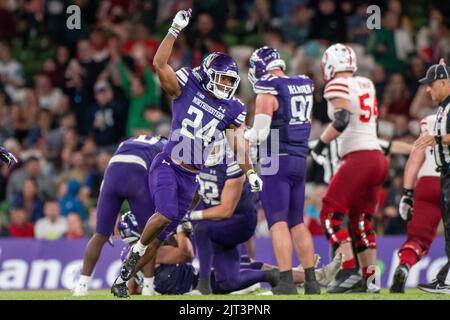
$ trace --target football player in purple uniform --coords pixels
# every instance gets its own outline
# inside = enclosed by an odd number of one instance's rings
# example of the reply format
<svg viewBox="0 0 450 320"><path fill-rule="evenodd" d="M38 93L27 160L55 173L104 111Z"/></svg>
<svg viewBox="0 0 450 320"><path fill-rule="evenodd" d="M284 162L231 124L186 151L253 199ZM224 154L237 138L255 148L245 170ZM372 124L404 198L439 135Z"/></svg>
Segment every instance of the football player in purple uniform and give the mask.
<svg viewBox="0 0 450 320"><path fill-rule="evenodd" d="M91 279L92 273L101 253L103 247L114 230L114 227L123 202L127 200L135 215L138 225L142 227L154 211L154 205L152 200L149 196L148 177L148 170L153 160L162 150L167 139L159 136L155 137L141 135L141 136L130 138L122 143L114 154L109 163L104 176L97 205L96 220L96 231L88 243L84 254L82 270L80 277L73 291L73 296L84 296L88 294L88 287Z"/></svg>
<svg viewBox="0 0 450 320"><path fill-rule="evenodd" d="M194 233L196 246L200 264L199 277L196 293L201 294L212 294L211 281L212 266L219 293L228 293L241 290L261 282L267 282L274 286L278 283L279 274L277 269L267 270L241 269L241 263L239 246L249 240L254 234L257 222L257 212L254 200L254 195L242 172L231 153L224 138L215 142L212 154L208 157L205 166L200 172L198 176L200 187L198 193L199 203L194 211L190 215L190 219L194 221Z"/></svg>
<svg viewBox="0 0 450 320"><path fill-rule="evenodd" d="M308 152L308 143L311 127L310 116L313 104L313 81L305 76L288 76L284 73L285 63L276 49L265 46L254 51L250 58L249 79L253 86L256 97L256 109L253 127L245 132L245 137L253 144L260 144L261 177L265 186L260 195L271 235L276 258L280 272L280 280L277 286L272 289L273 294L297 294L297 290L293 280L292 265L293 243L305 272L305 294L320 294L320 287L315 277L314 256L314 247L311 234L303 222L306 174L306 159ZM279 171L269 176L263 173L264 167L279 160ZM278 141L272 138L273 133L278 133L279 137ZM276 189L277 197L273 194Z"/></svg>
<svg viewBox="0 0 450 320"><path fill-rule="evenodd" d="M171 132L169 140L164 149L153 161L149 174L149 184L151 195L155 204L155 212L148 221L139 241L135 244L120 268L120 275L113 285L111 290L114 295L120 297L128 297L126 281L132 277L134 272L154 257L156 250L170 233L174 231L189 207L197 189L196 175L201 170L215 140L220 132L226 132L227 138L241 161L239 165L246 175L253 192L262 190L262 181L253 169L244 141L236 138L237 131L242 132L246 114L244 105L238 99L233 97L240 80L236 63L230 56L222 53L211 53L205 58L200 66L193 69L183 68L175 72L168 63L174 42L181 30L188 25L191 14L191 9L178 11L166 36L162 41L155 55L153 63L162 88L173 99ZM147 252L145 259L140 259Z"/></svg>

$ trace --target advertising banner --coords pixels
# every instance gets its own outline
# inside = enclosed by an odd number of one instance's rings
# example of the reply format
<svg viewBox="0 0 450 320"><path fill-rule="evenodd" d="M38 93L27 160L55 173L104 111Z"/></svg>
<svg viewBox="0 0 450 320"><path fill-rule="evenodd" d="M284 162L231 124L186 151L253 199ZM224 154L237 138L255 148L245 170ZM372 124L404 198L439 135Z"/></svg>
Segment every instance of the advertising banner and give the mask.
<svg viewBox="0 0 450 320"><path fill-rule="evenodd" d="M17 290L68 289L73 287L81 269L84 250L88 240L42 240L26 239L26 240L3 238L0 241L0 290ZM415 287L418 283L432 281L439 270L447 261L444 251L444 237L437 237L426 257L413 267L408 278L407 287ZM405 239L402 235L377 238L378 252L378 284L384 287L389 287L396 266L398 262L397 251ZM121 241L115 241L114 248L106 244L93 274L92 289L109 289L119 271L120 263L119 255L124 245ZM255 238L255 244L256 250L254 259L276 265L270 238ZM330 262L329 252L329 245L325 238L317 236L314 240L316 253L322 257L320 267ZM294 266L298 265L298 259L294 258ZM196 260L193 265L197 265Z"/></svg>

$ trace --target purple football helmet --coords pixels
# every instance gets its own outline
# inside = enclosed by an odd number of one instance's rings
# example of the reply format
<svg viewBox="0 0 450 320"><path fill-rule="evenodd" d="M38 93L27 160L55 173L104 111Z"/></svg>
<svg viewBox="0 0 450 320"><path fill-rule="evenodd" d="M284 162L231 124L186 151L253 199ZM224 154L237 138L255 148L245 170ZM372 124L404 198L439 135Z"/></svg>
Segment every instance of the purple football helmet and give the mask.
<svg viewBox="0 0 450 320"><path fill-rule="evenodd" d="M249 60L250 68L249 66L248 78L252 85L265 74L269 70L277 68L281 68L283 70L287 69L284 60L282 60L278 50L267 46L264 46L254 51L251 56Z"/></svg>
<svg viewBox="0 0 450 320"><path fill-rule="evenodd" d="M232 98L239 84L240 80L238 73L238 68L236 62L229 55L222 53L211 53L203 59L201 66L196 68L196 72L200 75L204 88L214 94L218 99L225 99L227 100ZM229 77L231 81L229 85L221 83L223 76Z"/></svg>
<svg viewBox="0 0 450 320"><path fill-rule="evenodd" d="M134 215L131 211L129 211L124 214L121 217L120 221L118 225L119 234L122 240L123 241L127 244L131 244L137 241L140 237L140 235L137 221Z"/></svg>

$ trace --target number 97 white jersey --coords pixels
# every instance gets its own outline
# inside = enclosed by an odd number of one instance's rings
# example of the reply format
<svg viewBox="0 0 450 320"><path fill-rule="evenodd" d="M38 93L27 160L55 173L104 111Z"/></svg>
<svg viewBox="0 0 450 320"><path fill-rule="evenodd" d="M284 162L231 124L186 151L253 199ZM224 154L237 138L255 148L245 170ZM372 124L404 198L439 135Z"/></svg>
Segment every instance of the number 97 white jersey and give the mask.
<svg viewBox="0 0 450 320"><path fill-rule="evenodd" d="M381 150L377 137L376 124L378 112L376 95L374 85L370 79L363 77L351 77L345 78L339 77L333 79L325 85L324 97L328 102L328 116L334 121L334 113L337 109L332 106L331 100L335 98L342 98L350 101L350 119L346 128L337 139L338 144L339 156L342 157L351 152L362 150Z"/></svg>

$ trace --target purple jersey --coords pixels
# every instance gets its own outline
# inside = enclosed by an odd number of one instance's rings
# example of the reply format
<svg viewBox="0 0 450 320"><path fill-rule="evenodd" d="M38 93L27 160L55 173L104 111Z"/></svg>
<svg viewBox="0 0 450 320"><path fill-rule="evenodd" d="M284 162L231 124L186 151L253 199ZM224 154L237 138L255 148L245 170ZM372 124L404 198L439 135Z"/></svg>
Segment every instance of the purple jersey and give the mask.
<svg viewBox="0 0 450 320"><path fill-rule="evenodd" d="M281 77L274 76L270 74L266 74L254 84L254 90L256 94L265 93L273 95L278 99L278 108L272 115L271 129L279 129L279 155L285 154L307 158L308 150L308 143L311 127L311 112L313 105L313 84L312 80L305 76ZM271 153L271 136L269 136L267 153L261 153L267 155L278 156Z"/></svg>
<svg viewBox="0 0 450 320"><path fill-rule="evenodd" d="M126 140L120 144L114 155L124 154L125 155L136 155L142 158L145 162L147 168L149 168L153 160L158 153L162 152L164 146L167 142L166 138L159 136L154 137L145 135L139 135L141 136L131 138Z"/></svg>
<svg viewBox="0 0 450 320"><path fill-rule="evenodd" d="M164 152L169 155L190 165L199 170L202 168L215 140L221 132L233 125L239 127L244 123L246 114L245 107L241 101L234 97L228 100L212 98L207 90L205 90L200 82L200 79L196 71L189 68L182 68L176 72L178 81L182 90L180 96L173 101L172 112L172 120L171 135L169 141L165 147Z"/></svg>
<svg viewBox="0 0 450 320"><path fill-rule="evenodd" d="M198 191L201 197L201 200L196 210L203 210L220 204L221 193L222 193L226 180L230 179L237 178L243 175L243 172L235 161L229 161L229 163L222 163L214 166L208 167L205 166L198 175L199 184L200 186ZM256 209L253 194L250 189L250 185L246 179L241 197L236 207L235 212L237 214L251 214L256 213Z"/></svg>

